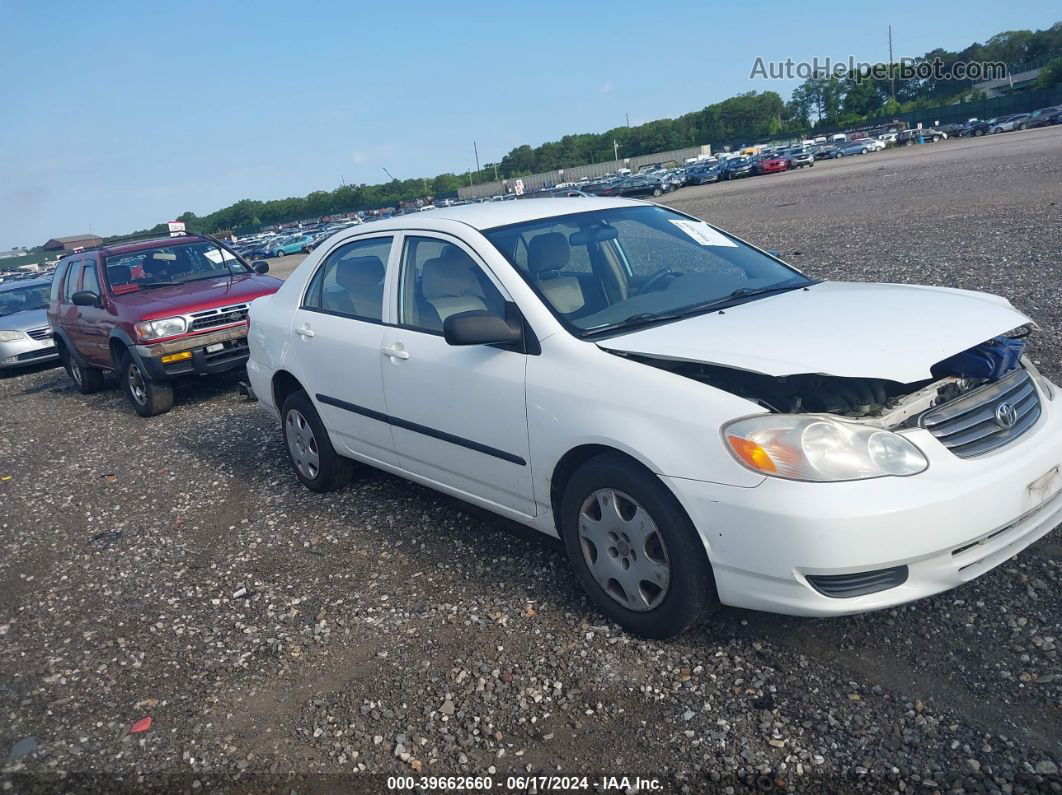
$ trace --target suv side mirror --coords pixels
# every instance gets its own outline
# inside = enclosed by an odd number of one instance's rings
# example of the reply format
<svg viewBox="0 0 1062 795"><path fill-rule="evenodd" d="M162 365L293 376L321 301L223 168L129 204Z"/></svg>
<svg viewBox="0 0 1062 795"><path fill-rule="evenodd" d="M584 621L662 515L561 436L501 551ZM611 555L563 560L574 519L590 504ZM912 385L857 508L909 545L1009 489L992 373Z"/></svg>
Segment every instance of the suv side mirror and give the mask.
<svg viewBox="0 0 1062 795"><path fill-rule="evenodd" d="M256 273L261 274L266 274L269 270L269 263L263 260L258 260L253 263L252 267Z"/></svg>
<svg viewBox="0 0 1062 795"><path fill-rule="evenodd" d="M522 341L523 335L521 323L512 321L491 312L482 310L473 310L452 315L446 318L443 325L444 338L448 344L454 346L504 344L518 343Z"/></svg>
<svg viewBox="0 0 1062 795"><path fill-rule="evenodd" d="M71 300L74 305L86 307L100 307L101 303L100 296L93 292L89 291L80 291L73 294Z"/></svg>

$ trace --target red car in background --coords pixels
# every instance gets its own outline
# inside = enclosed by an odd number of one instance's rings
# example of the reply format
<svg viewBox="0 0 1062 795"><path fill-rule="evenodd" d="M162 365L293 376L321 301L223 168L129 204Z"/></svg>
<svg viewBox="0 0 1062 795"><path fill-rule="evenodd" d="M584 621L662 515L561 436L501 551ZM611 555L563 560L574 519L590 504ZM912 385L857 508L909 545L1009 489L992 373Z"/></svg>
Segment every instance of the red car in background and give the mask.
<svg viewBox="0 0 1062 795"><path fill-rule="evenodd" d="M264 275L269 264L257 261L253 266L216 238L191 234L105 244L97 248L69 255L58 263L51 286L48 315L58 354L80 392L87 395L104 387L104 372L112 371L137 413L147 418L168 411L173 403L173 379L189 375L209 375L244 366L248 358L248 311L251 300L275 292L283 282Z"/></svg>
<svg viewBox="0 0 1062 795"><path fill-rule="evenodd" d="M772 173L778 173L787 171L789 166L787 158L783 155L775 155L767 157L762 157L755 162L753 167L755 175L762 175Z"/></svg>

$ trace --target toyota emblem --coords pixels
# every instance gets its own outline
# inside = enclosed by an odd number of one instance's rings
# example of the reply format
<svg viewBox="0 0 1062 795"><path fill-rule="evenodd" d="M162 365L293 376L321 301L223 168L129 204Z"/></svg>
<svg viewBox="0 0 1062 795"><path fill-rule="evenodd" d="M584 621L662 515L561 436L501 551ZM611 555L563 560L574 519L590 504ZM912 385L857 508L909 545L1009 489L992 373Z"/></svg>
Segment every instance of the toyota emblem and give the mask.
<svg viewBox="0 0 1062 795"><path fill-rule="evenodd" d="M1009 403L1003 402L998 405L995 412L995 418L998 425L1004 429L1010 429L1014 427L1017 422L1018 418L1017 410L1015 406Z"/></svg>

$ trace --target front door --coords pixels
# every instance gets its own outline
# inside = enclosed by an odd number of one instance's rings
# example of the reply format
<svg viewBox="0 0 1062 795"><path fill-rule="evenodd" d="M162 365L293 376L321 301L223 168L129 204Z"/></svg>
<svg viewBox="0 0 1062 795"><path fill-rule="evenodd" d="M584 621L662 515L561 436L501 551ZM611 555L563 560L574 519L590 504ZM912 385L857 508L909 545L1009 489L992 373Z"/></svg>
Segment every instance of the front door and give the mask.
<svg viewBox="0 0 1062 795"><path fill-rule="evenodd" d="M342 244L326 255L309 283L292 323L292 342L306 387L337 449L373 461L395 465L394 440L387 420L381 371L384 328L382 324L384 279L393 239L389 236L376 236Z"/></svg>
<svg viewBox="0 0 1062 795"><path fill-rule="evenodd" d="M503 314L506 298L462 241L444 235L405 235L398 279L396 324L385 327L380 355L387 409L401 468L529 516L534 514L525 397L526 354L490 345L450 346L442 336L443 321L450 315L473 310L487 310Z"/></svg>

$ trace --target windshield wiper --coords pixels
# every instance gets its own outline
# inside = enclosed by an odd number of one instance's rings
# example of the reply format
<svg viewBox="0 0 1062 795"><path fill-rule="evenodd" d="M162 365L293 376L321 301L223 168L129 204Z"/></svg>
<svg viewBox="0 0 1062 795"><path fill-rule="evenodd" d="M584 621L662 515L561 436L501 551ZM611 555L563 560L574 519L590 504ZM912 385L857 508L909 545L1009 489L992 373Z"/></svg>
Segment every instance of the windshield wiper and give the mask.
<svg viewBox="0 0 1062 795"><path fill-rule="evenodd" d="M680 313L674 313L660 314L643 312L634 314L619 322L585 330L580 333L580 337L584 337L599 333L640 326L661 321L678 319L684 315Z"/></svg>

